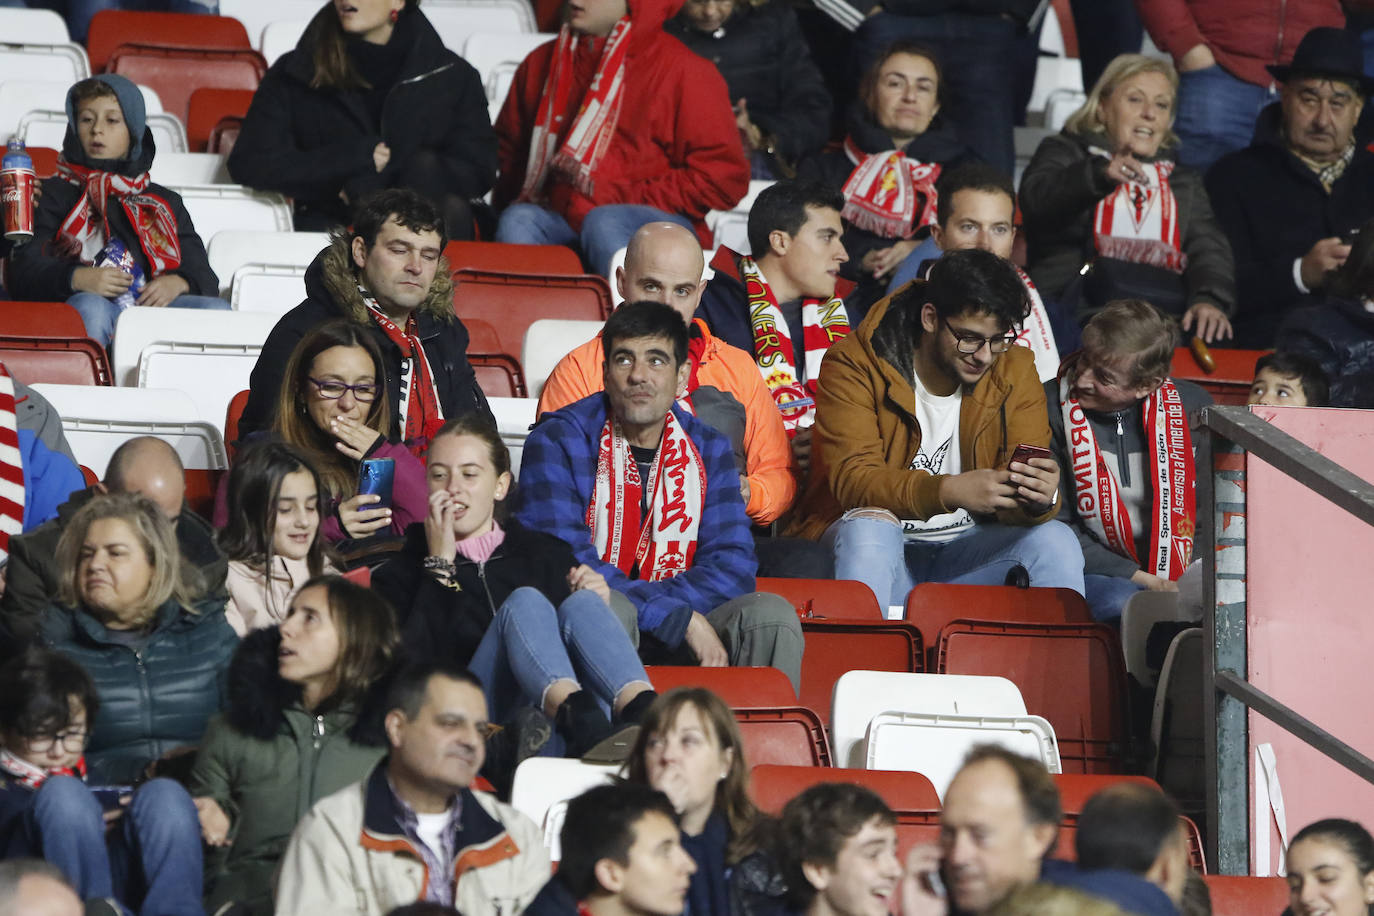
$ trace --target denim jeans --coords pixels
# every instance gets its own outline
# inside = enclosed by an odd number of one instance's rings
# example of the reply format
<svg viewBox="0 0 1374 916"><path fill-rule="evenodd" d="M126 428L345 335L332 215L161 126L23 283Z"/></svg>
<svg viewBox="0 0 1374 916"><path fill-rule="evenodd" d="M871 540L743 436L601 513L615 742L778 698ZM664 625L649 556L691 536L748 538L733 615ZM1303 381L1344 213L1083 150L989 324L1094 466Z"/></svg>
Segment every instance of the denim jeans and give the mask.
<svg viewBox="0 0 1374 916"><path fill-rule="evenodd" d="M1015 157L1013 130L1015 118L1017 25L1001 16L954 13L912 16L883 12L866 17L854 33L853 46L857 69L860 74L874 63L888 46L899 40L914 40L933 46L940 55L943 74L941 92L945 99L940 114L954 127L960 139L986 161L1007 175L1014 174Z"/></svg>
<svg viewBox="0 0 1374 916"><path fill-rule="evenodd" d="M86 329L87 336L106 347L110 346L121 309L111 300L94 293L76 292L66 302L80 314ZM169 307L184 309L230 310L232 306L227 300L216 297L185 294L175 298Z"/></svg>
<svg viewBox="0 0 1374 916"><path fill-rule="evenodd" d="M1125 605L1131 596L1142 590L1142 586L1138 585L1127 578L1094 574L1085 574L1085 598L1094 619L1106 623L1118 624Z"/></svg>
<svg viewBox="0 0 1374 916"><path fill-rule="evenodd" d="M584 220L581 233L575 232L561 215L537 204L517 203L509 206L500 216L494 241L521 244L563 245L580 249L589 272L604 276L608 275L612 258L618 250L627 246L630 239L639 228L648 223L658 221L674 222L695 233L695 227L684 217L644 205L625 204L603 205L592 209Z"/></svg>
<svg viewBox="0 0 1374 916"><path fill-rule="evenodd" d="M82 780L67 776L52 776L34 793L32 803L24 816L26 838L32 854L44 858L62 871L83 900L113 897L142 916L198 916L204 912L201 898L203 867L198 816L190 796L182 786L171 779L154 779L135 791L118 827L106 834L100 804Z"/></svg>
<svg viewBox="0 0 1374 916"><path fill-rule="evenodd" d="M899 524L859 513L872 510L852 510L830 525L821 542L833 546L836 578L859 580L870 586L884 606L905 605L907 594L914 585L929 582L1002 585L1010 568L1019 564L1027 570L1032 587L1065 587L1084 594L1083 555L1075 535L1064 523L1053 520L1025 528L984 521L962 536L943 544L906 540Z"/></svg>
<svg viewBox="0 0 1374 916"><path fill-rule="evenodd" d="M1071 14L1078 40L1082 80L1084 91L1090 91L1109 63L1121 53L1139 53L1142 45L1143 29L1133 0L1071 0Z"/></svg>
<svg viewBox="0 0 1374 916"><path fill-rule="evenodd" d="M219 8L218 0L69 0L65 17L73 41L84 44L91 20L97 12L107 9L175 12L179 13L218 14Z"/></svg>
<svg viewBox="0 0 1374 916"><path fill-rule="evenodd" d="M589 590L575 591L556 608L537 588L523 587L513 591L500 608L469 663L469 670L482 682L487 694L491 722L504 722L519 706L541 707L545 691L558 680L570 679L592 693L609 715L615 698L623 688L635 681L649 682L645 670L615 615L599 595Z"/></svg>
<svg viewBox="0 0 1374 916"><path fill-rule="evenodd" d="M1278 99L1277 90L1252 84L1230 75L1217 64L1207 68L1180 74L1177 117L1173 126L1181 141L1178 153L1178 162L1203 172L1225 154L1250 146L1260 110Z"/></svg>

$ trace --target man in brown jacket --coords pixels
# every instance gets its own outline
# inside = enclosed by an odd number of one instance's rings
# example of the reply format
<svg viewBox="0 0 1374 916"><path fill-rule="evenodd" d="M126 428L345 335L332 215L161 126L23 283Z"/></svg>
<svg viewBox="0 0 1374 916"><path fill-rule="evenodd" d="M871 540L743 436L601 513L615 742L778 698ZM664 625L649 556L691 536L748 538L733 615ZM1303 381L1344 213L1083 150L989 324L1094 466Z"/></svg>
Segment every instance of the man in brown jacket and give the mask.
<svg viewBox="0 0 1374 916"><path fill-rule="evenodd" d="M1024 288L1012 264L984 250L964 250L945 253L925 281L915 281L874 306L857 331L831 348L820 375L812 472L792 534L820 539L834 550L836 578L865 581L883 604L901 606L912 585L926 581L1001 584L1016 565L1024 568L1032 585L1083 590L1083 555L1070 529L1053 519L1059 502L1060 468L1048 452L1050 433L1045 401L1030 351L1012 345L1029 308ZM1046 451L1012 460L1019 445Z"/></svg>

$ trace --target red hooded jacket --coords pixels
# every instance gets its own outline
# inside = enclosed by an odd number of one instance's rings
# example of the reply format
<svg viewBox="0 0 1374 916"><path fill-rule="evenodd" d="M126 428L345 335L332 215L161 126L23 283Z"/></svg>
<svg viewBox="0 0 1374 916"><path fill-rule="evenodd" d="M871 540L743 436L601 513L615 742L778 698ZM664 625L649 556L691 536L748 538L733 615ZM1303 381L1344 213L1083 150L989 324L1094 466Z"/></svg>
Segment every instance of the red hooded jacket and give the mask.
<svg viewBox="0 0 1374 916"><path fill-rule="evenodd" d="M583 195L567 178L551 170L544 189L548 205L577 230L592 207L608 204L643 204L693 219L704 245L711 243L702 218L711 209L729 210L747 193L750 174L724 81L715 66L663 31L663 23L678 10L683 0L627 0L632 22L624 95L615 134L594 174L594 196ZM532 52L517 69L509 95L495 125L499 143L500 178L493 193L498 208L516 200L524 181L538 103L550 71L556 42L551 41ZM570 128L599 62L605 39L580 42L576 54L574 84L566 125Z"/></svg>

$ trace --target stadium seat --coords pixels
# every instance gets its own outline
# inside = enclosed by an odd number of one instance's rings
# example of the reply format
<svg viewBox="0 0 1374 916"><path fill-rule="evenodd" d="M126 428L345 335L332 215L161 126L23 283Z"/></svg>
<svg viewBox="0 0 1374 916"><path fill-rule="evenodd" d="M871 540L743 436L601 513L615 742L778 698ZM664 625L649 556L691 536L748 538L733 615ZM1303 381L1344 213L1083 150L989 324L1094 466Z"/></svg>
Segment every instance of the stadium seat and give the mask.
<svg viewBox="0 0 1374 916"><path fill-rule="evenodd" d="M913 673L924 670L924 652L919 631L909 624L898 621L809 618L801 621L804 638L800 695L801 704L829 715L832 703L834 686L845 673L860 666L867 670Z"/></svg>
<svg viewBox="0 0 1374 916"><path fill-rule="evenodd" d="M864 763L867 768L909 770L927 775L942 797L971 750L980 745L992 744L1040 761L1051 774L1060 772L1060 762L1052 726L1043 717L1032 715L1007 716L959 715L891 711L876 714L869 723L864 750Z"/></svg>
<svg viewBox="0 0 1374 916"><path fill-rule="evenodd" d="M505 273L463 268L453 273L455 310L462 319L471 316L490 321L496 329L501 343L500 351L515 357L521 352L526 330L536 319L551 317L604 321L610 315L610 293L603 278L591 275L544 275Z"/></svg>
<svg viewBox="0 0 1374 916"><path fill-rule="evenodd" d="M29 110L21 117L15 134L29 146L47 146L61 149L67 127L67 116L63 110ZM148 112L145 117L146 126L152 132L158 153L187 153L188 145L184 128L179 118L164 112Z"/></svg>
<svg viewBox="0 0 1374 916"><path fill-rule="evenodd" d="M259 49L269 67L276 63L281 57L296 47L309 23L308 20L275 20L264 26L259 45Z"/></svg>
<svg viewBox="0 0 1374 916"><path fill-rule="evenodd" d="M740 729L746 760L750 765L773 764L830 767L832 759L824 725L813 710L799 707L740 708L733 710Z"/></svg>
<svg viewBox="0 0 1374 916"><path fill-rule="evenodd" d="M57 149L41 146L28 146L27 151L33 161L37 178L41 180L56 175L56 164L59 153Z"/></svg>
<svg viewBox="0 0 1374 916"><path fill-rule="evenodd" d="M1178 593L1145 589L1131 596L1124 605L1120 622L1123 656L1128 674L1144 687L1153 687L1158 681L1158 669L1150 664L1147 650L1155 624L1166 624L1165 631L1172 635L1190 623L1180 605Z"/></svg>
<svg viewBox="0 0 1374 916"><path fill-rule="evenodd" d="M473 368L479 385L487 397L527 398L527 391L519 363L516 359L504 353L490 354L473 353L470 349L466 357Z"/></svg>
<svg viewBox="0 0 1374 916"><path fill-rule="evenodd" d="M6 44L56 45L70 43L71 39L64 19L54 11L48 9L0 7L0 32Z"/></svg>
<svg viewBox="0 0 1374 916"><path fill-rule="evenodd" d="M234 310L248 312L265 313L280 317L301 303L306 296L305 275L307 270L306 266L249 263L241 266L232 275L229 299Z"/></svg>
<svg viewBox="0 0 1374 916"><path fill-rule="evenodd" d="M189 395L179 390L39 384L34 388L49 401L62 418L64 431L70 446L79 463L100 471L102 478L110 457L118 446L131 437L148 434L163 439L175 448L187 469L222 470L227 467L227 458L218 425L201 420L195 403Z"/></svg>
<svg viewBox="0 0 1374 916"><path fill-rule="evenodd" d="M1138 775L1103 775L1062 773L1053 776L1060 793L1061 805L1064 815L1056 855L1061 858L1074 859L1074 834L1079 816L1089 798L1102 789L1119 782L1132 782L1160 789L1157 783L1147 777ZM1191 865L1205 873L1205 859L1200 834L1196 825L1191 819L1183 817L1184 827L1187 833Z"/></svg>
<svg viewBox="0 0 1374 916"><path fill-rule="evenodd" d="M0 359L13 376L26 383L52 383L70 385L111 385L112 376L104 348L88 338L79 314L65 303L44 303L0 301Z"/></svg>
<svg viewBox="0 0 1374 916"><path fill-rule="evenodd" d="M465 268L506 273L563 274L580 274L583 268L579 256L569 247L558 245L525 245L508 243L473 241L450 241L443 252L451 271L457 271Z"/></svg>
<svg viewBox="0 0 1374 916"><path fill-rule="evenodd" d="M85 336L85 327L78 312L64 302L35 302L0 300L0 334L9 336L64 339Z"/></svg>
<svg viewBox="0 0 1374 916"><path fill-rule="evenodd" d="M1281 913L1289 906L1289 889L1285 878L1277 876L1261 877L1218 875L1207 874L1204 879L1210 892L1213 916L1248 916Z"/></svg>
<svg viewBox="0 0 1374 916"><path fill-rule="evenodd" d="M776 182L769 180L751 180L747 194L731 210L725 211L712 210L705 216L705 221L713 236L713 250L725 246L739 254L746 255L750 253L747 231L748 213L759 193Z"/></svg>
<svg viewBox="0 0 1374 916"><path fill-rule="evenodd" d="M461 320L469 335L468 352L486 353L499 352L501 346L500 339L493 325L489 322L481 319L468 317Z"/></svg>
<svg viewBox="0 0 1374 916"><path fill-rule="evenodd" d="M797 697L788 678L779 669L768 667L647 666L646 671L655 690L661 694L673 688L686 686L708 688L732 708L777 707L792 707L797 705Z"/></svg>
<svg viewBox="0 0 1374 916"><path fill-rule="evenodd" d="M445 46L456 54L463 55L470 37L476 33L534 33L538 30L529 0L425 0L424 13L439 34Z"/></svg>
<svg viewBox="0 0 1374 916"><path fill-rule="evenodd" d="M63 127L66 121L65 102L71 83L54 80L33 78L17 78L0 81L0 135L5 135L16 130L26 114L33 111L48 111L61 116ZM145 86L140 86L147 114L162 113L161 101L154 90ZM54 148L61 148L61 135ZM159 144L159 155L163 148Z"/></svg>
<svg viewBox="0 0 1374 916"><path fill-rule="evenodd" d="M557 318L547 318L533 321L526 330L522 347L520 361L531 396L538 398L546 381L560 360L570 352L598 335L605 322L594 320L573 320Z"/></svg>
<svg viewBox="0 0 1374 916"><path fill-rule="evenodd" d="M226 157L218 154L199 152L167 153L159 151L154 160L149 172L151 180L166 186L233 184L227 170Z"/></svg>
<svg viewBox="0 0 1374 916"><path fill-rule="evenodd" d="M947 624L957 620L1039 623L1093 623L1093 618L1082 596L1069 589L1021 588L1001 586L926 583L915 586L907 596L905 619L920 628L926 646L931 650L937 645L941 629ZM927 658L929 668L934 669L935 658Z"/></svg>
<svg viewBox="0 0 1374 916"><path fill-rule="evenodd" d="M226 413L224 428L224 438L231 465L236 453L239 436L239 422L251 392L246 389L235 394L229 403Z"/></svg>
<svg viewBox="0 0 1374 916"><path fill-rule="evenodd" d="M184 472L186 487L184 498L187 507L205 519L210 519L213 514L217 486L220 475L226 472L201 469L191 469Z"/></svg>
<svg viewBox="0 0 1374 916"><path fill-rule="evenodd" d="M499 432L511 455L512 474L518 479L523 445L528 435L529 429L535 420L536 401L531 398L488 398L488 402L496 419Z"/></svg>
<svg viewBox="0 0 1374 916"><path fill-rule="evenodd" d="M276 193L256 191L237 185L188 185L172 188L181 195L201 240L211 239L219 232L233 229L260 232L290 232L292 228L292 216L290 207L282 197Z"/></svg>
<svg viewBox="0 0 1374 916"><path fill-rule="evenodd" d="M190 149L197 152L206 151L212 130L225 117L241 118L245 116L252 99L253 91L245 89L226 89L207 87L193 90L189 100L186 127Z"/></svg>
<svg viewBox="0 0 1374 916"><path fill-rule="evenodd" d="M756 589L781 596L792 602L802 619L835 618L881 621L883 617L876 598L871 589L864 583L852 580L773 578L761 577L756 582Z"/></svg>
<svg viewBox="0 0 1374 916"><path fill-rule="evenodd" d="M553 862L561 860L559 838L568 801L590 788L612 782L620 767L616 765L589 764L575 759L536 756L525 760L516 768L509 804L532 820L542 831L545 845Z"/></svg>
<svg viewBox="0 0 1374 916"><path fill-rule="evenodd" d="M478 72L485 88L488 102L499 110L505 99L517 68L527 55L546 42L556 39L556 34L506 31L500 32L484 32L471 33L464 43L462 55ZM427 13L431 7L426 6Z"/></svg>
<svg viewBox="0 0 1374 916"><path fill-rule="evenodd" d="M1214 370L1209 373L1201 366L1189 347L1180 347L1175 350L1170 371L1171 377L1190 381L1204 388L1218 404L1241 405L1246 404L1254 374L1255 363L1260 356L1272 351L1215 348L1209 351L1215 364Z"/></svg>
<svg viewBox="0 0 1374 916"><path fill-rule="evenodd" d="M219 278L222 295L229 296L235 272L245 265L283 265L308 267L330 241L326 232L271 232L235 230L222 230L209 237L203 235L211 268Z"/></svg>
<svg viewBox="0 0 1374 916"><path fill-rule="evenodd" d="M226 116L220 119L211 131L207 144L206 151L229 156L242 128L243 118Z"/></svg>
<svg viewBox="0 0 1374 916"><path fill-rule="evenodd" d="M128 44L131 38L141 44L170 48L195 49L250 49L252 45L242 24L232 17L197 13L181 13L105 9L96 13L90 22L86 45L93 72L104 71L118 47Z"/></svg>
<svg viewBox="0 0 1374 916"><path fill-rule="evenodd" d="M1201 627L1180 632L1170 645L1156 689L1151 726L1151 742L1155 750L1155 756L1147 772L1175 798L1186 813L1199 813L1205 809L1206 788L1205 763L1205 734L1210 725L1202 719L1207 645Z"/></svg>
<svg viewBox="0 0 1374 916"><path fill-rule="evenodd" d="M74 43L60 43L7 44L0 45L0 82L16 79L60 82L68 86L91 75L89 63L84 48Z"/></svg>
<svg viewBox="0 0 1374 916"><path fill-rule="evenodd" d="M937 671L941 673L1002 676L1016 684L1030 712L1043 717L1053 724L1063 765L1069 773L1124 773L1129 745L1126 680L1119 639L1113 628L1100 624L1048 624L957 621L942 627L937 650Z"/></svg>
<svg viewBox="0 0 1374 916"><path fill-rule="evenodd" d="M254 47L261 49L261 41L265 28L269 23L280 20L294 20L307 22L321 9L321 4L315 0L221 0L219 7L220 15L233 17L242 23Z"/></svg>
<svg viewBox="0 0 1374 916"><path fill-rule="evenodd" d="M141 44L122 44L112 53L108 67L110 72L123 75L138 83L151 86L158 92L165 110L177 116L184 124L189 116L189 99L194 90L207 87L230 89L255 90L266 70L266 65L259 53L251 48L231 49L189 49L167 48Z"/></svg>

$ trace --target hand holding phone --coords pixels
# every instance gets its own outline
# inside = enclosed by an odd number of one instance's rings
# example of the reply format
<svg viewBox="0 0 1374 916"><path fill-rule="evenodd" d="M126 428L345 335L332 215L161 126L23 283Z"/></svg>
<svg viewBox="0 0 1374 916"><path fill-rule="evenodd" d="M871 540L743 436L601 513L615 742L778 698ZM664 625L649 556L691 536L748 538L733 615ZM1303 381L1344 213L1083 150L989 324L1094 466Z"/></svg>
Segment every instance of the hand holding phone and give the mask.
<svg viewBox="0 0 1374 916"><path fill-rule="evenodd" d="M1043 447L1022 443L1017 446L1007 464L1020 463L1027 464L1031 458L1041 458L1052 459L1053 455L1050 449Z"/></svg>
<svg viewBox="0 0 1374 916"><path fill-rule="evenodd" d="M363 459L360 465L358 488L358 495L374 495L380 497L379 501L371 504L368 508L392 508L395 466L395 461L391 458Z"/></svg>

